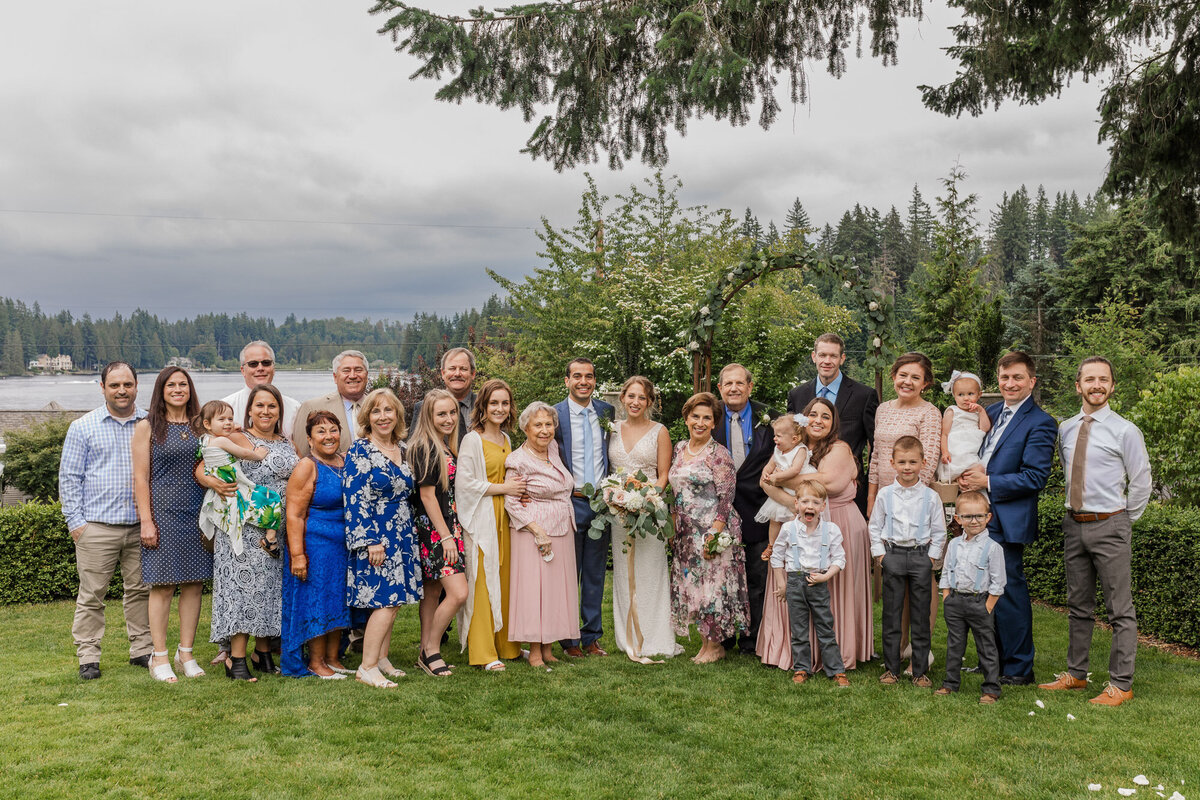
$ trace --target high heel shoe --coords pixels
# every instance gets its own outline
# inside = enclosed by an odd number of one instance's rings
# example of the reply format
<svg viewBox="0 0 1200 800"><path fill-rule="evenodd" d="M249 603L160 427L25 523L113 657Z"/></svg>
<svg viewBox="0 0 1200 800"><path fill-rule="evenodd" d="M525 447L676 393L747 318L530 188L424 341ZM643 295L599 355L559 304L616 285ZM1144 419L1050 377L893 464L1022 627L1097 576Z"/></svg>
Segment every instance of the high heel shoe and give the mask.
<svg viewBox="0 0 1200 800"><path fill-rule="evenodd" d="M153 664L153 659L158 658L168 658L168 651L152 651L151 665L149 668L150 673L155 680L168 683L175 683L177 678L171 667L170 662L156 665Z"/></svg>
<svg viewBox="0 0 1200 800"><path fill-rule="evenodd" d="M183 671L185 677L194 678L204 676L206 673L192 656L193 648L185 648L180 645L177 649L174 659L175 666ZM188 660L182 660L181 653L188 653Z"/></svg>
<svg viewBox="0 0 1200 800"><path fill-rule="evenodd" d="M272 651L268 651L253 650L250 659L251 663L256 671L271 674L280 674L280 670L274 661Z"/></svg>
<svg viewBox="0 0 1200 800"><path fill-rule="evenodd" d="M256 682L257 678L253 677L247 666L245 657L236 657L230 656L226 663L226 677L233 680L238 680L250 682Z"/></svg>

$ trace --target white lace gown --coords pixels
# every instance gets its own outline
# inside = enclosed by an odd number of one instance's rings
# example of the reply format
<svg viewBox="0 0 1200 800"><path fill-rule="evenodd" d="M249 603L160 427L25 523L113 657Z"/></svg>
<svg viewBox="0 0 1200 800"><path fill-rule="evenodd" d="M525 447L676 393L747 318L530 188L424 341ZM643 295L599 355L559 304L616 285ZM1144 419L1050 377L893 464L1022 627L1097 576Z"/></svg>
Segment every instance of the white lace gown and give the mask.
<svg viewBox="0 0 1200 800"><path fill-rule="evenodd" d="M624 528L615 523L612 532L614 633L618 648L634 659L656 656L673 656L683 651L676 641L671 621L670 582L665 543L655 537L627 537ZM609 457L612 470L616 473L633 473L640 470L653 482L657 480L657 443L661 424L656 423L627 452L621 434L622 422L617 422L609 439ZM631 542L626 552L626 541Z"/></svg>

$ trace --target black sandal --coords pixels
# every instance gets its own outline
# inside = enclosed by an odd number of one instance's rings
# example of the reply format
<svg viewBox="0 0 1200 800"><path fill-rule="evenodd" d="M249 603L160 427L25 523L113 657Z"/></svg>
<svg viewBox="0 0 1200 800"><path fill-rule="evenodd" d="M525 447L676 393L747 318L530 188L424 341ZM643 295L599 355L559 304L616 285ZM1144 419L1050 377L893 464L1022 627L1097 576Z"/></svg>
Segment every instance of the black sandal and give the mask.
<svg viewBox="0 0 1200 800"><path fill-rule="evenodd" d="M230 657L225 666L227 679L254 682L258 680L252 675L246 664L246 657Z"/></svg>
<svg viewBox="0 0 1200 800"><path fill-rule="evenodd" d="M259 545L270 557L278 559L281 554L281 549L278 540L274 541L269 541L265 535L259 540Z"/></svg>
<svg viewBox="0 0 1200 800"><path fill-rule="evenodd" d="M426 654L422 651L417 663L417 666L429 675L435 677L448 677L453 674L438 651L432 654ZM441 662L440 666L433 666L433 662Z"/></svg>
<svg viewBox="0 0 1200 800"><path fill-rule="evenodd" d="M256 671L271 674L280 674L280 670L274 661L271 651L265 651L253 650L250 659L251 663Z"/></svg>

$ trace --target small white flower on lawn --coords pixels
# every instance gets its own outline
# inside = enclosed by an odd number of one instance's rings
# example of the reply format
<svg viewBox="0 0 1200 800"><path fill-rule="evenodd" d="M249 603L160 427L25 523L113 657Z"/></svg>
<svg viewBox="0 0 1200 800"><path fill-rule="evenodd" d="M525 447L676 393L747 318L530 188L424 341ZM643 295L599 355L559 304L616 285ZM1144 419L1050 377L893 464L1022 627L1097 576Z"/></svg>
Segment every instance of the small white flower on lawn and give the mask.
<svg viewBox="0 0 1200 800"><path fill-rule="evenodd" d="M1126 788L1118 788L1117 791L1120 795L1128 797L1133 795L1136 793L1136 789Z"/></svg>
<svg viewBox="0 0 1200 800"><path fill-rule="evenodd" d="M1087 787L1089 791L1099 791L1103 788L1101 784L1097 783L1088 783Z"/></svg>
<svg viewBox="0 0 1200 800"><path fill-rule="evenodd" d="M1148 786L1149 782L1148 778L1144 774L1140 774L1135 776L1133 780L1134 783L1141 786Z"/></svg>
<svg viewBox="0 0 1200 800"><path fill-rule="evenodd" d="M1045 709L1045 705L1043 701L1039 699L1035 701L1035 703L1039 708L1044 709Z"/></svg>
<svg viewBox="0 0 1200 800"><path fill-rule="evenodd" d="M1035 712L1031 711L1027 713L1030 716L1035 716Z"/></svg>
<svg viewBox="0 0 1200 800"><path fill-rule="evenodd" d="M1075 721L1076 717L1073 715L1068 713L1066 718L1070 721Z"/></svg>

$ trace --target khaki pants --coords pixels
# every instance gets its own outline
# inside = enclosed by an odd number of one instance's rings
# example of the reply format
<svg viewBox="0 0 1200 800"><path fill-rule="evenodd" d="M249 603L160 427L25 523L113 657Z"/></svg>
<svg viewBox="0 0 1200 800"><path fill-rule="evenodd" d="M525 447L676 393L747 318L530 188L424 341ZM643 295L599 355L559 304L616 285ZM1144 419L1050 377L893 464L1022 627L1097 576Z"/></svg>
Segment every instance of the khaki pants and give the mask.
<svg viewBox="0 0 1200 800"><path fill-rule="evenodd" d="M104 598L119 563L124 586L123 606L131 658L149 654L153 650L148 620L148 604L149 588L142 580L140 557L140 525L111 525L89 521L75 544L77 567L80 581L72 632L80 664L100 661L102 635L105 630Z"/></svg>

